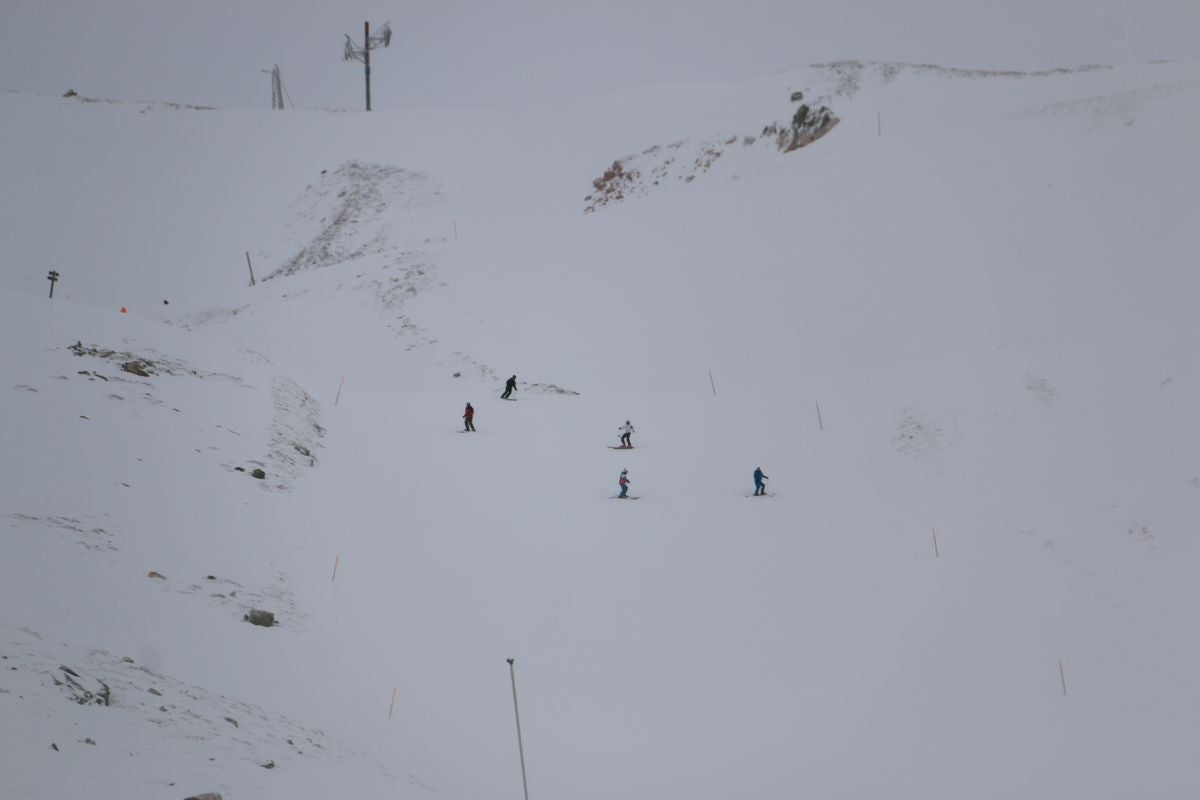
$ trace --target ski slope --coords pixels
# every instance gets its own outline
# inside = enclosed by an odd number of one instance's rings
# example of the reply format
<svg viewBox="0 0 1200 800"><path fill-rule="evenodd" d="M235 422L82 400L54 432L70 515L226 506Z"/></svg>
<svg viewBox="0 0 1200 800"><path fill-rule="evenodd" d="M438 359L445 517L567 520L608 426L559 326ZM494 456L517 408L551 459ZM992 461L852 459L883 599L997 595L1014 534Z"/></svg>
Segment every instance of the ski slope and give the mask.
<svg viewBox="0 0 1200 800"><path fill-rule="evenodd" d="M1011 73L844 61L727 84L654 86L531 111L254 112L0 93L7 146L0 157L0 296L5 374L0 529L0 798L177 798L519 796L521 778L506 657L515 660L530 797L1179 798L1198 785L1194 525L1200 511L1195 343L1200 282L1191 266L1200 67L1191 62ZM761 140L764 127L791 119L794 91L833 110L840 122L817 142L787 154ZM638 190L589 213L586 199L615 160L638 172ZM63 666L111 701L82 703ZM750 498L756 465L770 475L771 498ZM623 467L640 502L612 502ZM626 418L636 427L631 451L610 451ZM277 614L270 630L242 620L252 607ZM459 433L465 403L475 405L477 433ZM517 403L497 399L514 372ZM63 276L48 301L46 271Z"/></svg>

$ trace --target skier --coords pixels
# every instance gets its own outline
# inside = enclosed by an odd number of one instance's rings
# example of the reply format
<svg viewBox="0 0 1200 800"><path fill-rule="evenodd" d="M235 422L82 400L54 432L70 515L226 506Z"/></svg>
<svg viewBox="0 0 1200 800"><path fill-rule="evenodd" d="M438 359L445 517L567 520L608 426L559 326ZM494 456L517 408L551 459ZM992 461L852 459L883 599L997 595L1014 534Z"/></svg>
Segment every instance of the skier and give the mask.
<svg viewBox="0 0 1200 800"><path fill-rule="evenodd" d="M755 485L755 496L766 495L764 480L770 479L763 472L760 467L757 466L753 474Z"/></svg>
<svg viewBox="0 0 1200 800"><path fill-rule="evenodd" d="M628 469L623 469L620 475L619 479L620 493L618 497L622 499L627 498L628 487L630 482L627 476L628 474Z"/></svg>
<svg viewBox="0 0 1200 800"><path fill-rule="evenodd" d="M503 394L501 396L502 399L510 399L512 392L516 390L516 376L514 374L507 380Z"/></svg>
<svg viewBox="0 0 1200 800"><path fill-rule="evenodd" d="M633 447L631 443L631 435L635 430L630 421L626 420L623 426L619 427L618 430L622 432L620 439L622 447L631 449Z"/></svg>
<svg viewBox="0 0 1200 800"><path fill-rule="evenodd" d="M463 417L465 425L464 432L474 432L475 430L473 423L474 410L469 401L466 405Z"/></svg>

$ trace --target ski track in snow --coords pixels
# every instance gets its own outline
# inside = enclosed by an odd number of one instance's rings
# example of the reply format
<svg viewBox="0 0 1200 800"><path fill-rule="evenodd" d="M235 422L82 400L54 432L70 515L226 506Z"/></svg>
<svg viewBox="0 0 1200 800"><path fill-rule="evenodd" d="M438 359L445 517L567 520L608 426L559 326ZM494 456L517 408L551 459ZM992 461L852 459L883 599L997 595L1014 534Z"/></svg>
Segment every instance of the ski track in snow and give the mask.
<svg viewBox="0 0 1200 800"><path fill-rule="evenodd" d="M1155 85L1147 88L1054 102L1029 109L1013 116L1019 118L1032 118L1062 116L1071 116L1087 119L1089 123L1088 131L1093 131L1108 127L1126 127L1134 125L1140 118L1144 117L1149 106L1155 101L1180 95L1188 90L1197 88L1195 84L1179 81Z"/></svg>
<svg viewBox="0 0 1200 800"><path fill-rule="evenodd" d="M20 513L10 513L5 516L13 527L37 526L50 530L62 531L86 550L97 551L116 551L114 535L103 527L90 525L77 517L64 515L56 516L38 516ZM86 515L90 519L109 516L105 514L97 516Z"/></svg>

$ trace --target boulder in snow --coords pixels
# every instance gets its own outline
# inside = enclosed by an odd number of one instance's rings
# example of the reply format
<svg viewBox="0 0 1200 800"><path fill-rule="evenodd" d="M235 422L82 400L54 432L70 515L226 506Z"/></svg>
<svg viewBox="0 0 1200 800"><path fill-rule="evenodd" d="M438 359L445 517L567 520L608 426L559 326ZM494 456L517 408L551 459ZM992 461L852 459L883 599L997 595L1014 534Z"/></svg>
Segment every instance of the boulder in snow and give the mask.
<svg viewBox="0 0 1200 800"><path fill-rule="evenodd" d="M244 616L244 620L256 625L267 627L275 625L274 613L258 609L250 609Z"/></svg>

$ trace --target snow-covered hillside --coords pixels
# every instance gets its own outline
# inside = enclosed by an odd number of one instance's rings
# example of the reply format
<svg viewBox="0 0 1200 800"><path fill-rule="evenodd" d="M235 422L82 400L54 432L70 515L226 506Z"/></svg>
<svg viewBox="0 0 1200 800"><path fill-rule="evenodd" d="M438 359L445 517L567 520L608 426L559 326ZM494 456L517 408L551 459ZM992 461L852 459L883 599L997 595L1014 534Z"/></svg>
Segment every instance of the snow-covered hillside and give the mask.
<svg viewBox="0 0 1200 800"><path fill-rule="evenodd" d="M1187 797L1199 782L1195 563L1200 494L1198 274L1190 267L1200 164L1190 153L1200 109L1200 66L1188 63L1007 73L845 61L734 84L655 86L533 112L271 113L1 93L0 294L5 374L0 524L0 798L179 798L521 796L508 657L515 660L530 797L854 798ZM800 103L830 123L790 151ZM754 467L766 471L771 497L751 498ZM617 163L625 189L594 196ZM637 502L612 500L625 467ZM609 450L628 418L636 449ZM498 399L510 374L519 378L515 403ZM255 609L275 614L270 628L245 619ZM459 433L470 401L478 432Z"/></svg>

